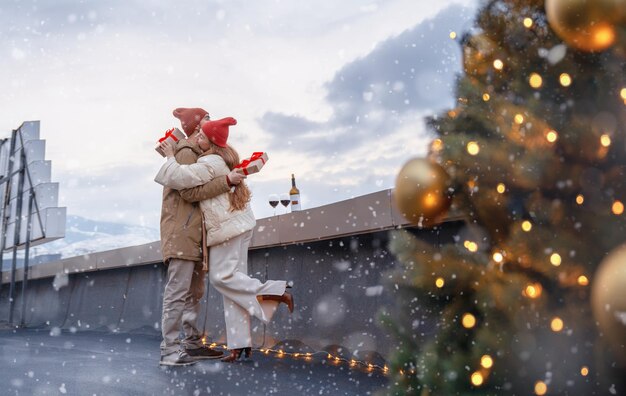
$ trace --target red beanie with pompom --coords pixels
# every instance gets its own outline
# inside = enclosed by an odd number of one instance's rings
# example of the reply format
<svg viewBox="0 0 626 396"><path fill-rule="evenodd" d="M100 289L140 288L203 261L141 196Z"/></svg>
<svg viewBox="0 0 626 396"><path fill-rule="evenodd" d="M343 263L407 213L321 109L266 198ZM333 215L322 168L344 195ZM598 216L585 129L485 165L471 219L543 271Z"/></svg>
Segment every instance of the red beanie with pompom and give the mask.
<svg viewBox="0 0 626 396"><path fill-rule="evenodd" d="M174 117L178 118L181 122L181 125L185 134L189 137L195 130L198 126L202 118L206 116L209 113L203 109L199 108L176 108L173 112Z"/></svg>
<svg viewBox="0 0 626 396"><path fill-rule="evenodd" d="M229 134L229 126L238 124L235 118L229 117L213 121L208 121L203 124L202 130L209 140L218 146L223 147L227 147L227 141Z"/></svg>

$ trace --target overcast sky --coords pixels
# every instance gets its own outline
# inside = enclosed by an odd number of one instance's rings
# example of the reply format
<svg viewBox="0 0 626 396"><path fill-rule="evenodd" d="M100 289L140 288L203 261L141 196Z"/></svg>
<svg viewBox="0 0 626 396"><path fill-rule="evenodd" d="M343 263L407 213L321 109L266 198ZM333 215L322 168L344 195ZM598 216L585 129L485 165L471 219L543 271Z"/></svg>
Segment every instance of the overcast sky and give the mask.
<svg viewBox="0 0 626 396"><path fill-rule="evenodd" d="M231 128L229 141L244 157L255 151L267 151L271 159L261 173L247 178L253 192L253 208L258 219L274 213L267 201L268 194L289 192L291 173L295 173L305 209L393 187L396 172L410 157L424 155L429 137L424 126L423 117L453 105L453 83L461 62L459 45L448 34L468 30L476 7L474 0L393 0L373 2L352 0L282 1L182 1L154 0L74 1L62 0L24 1L2 0L0 10L0 137L10 137L10 131L26 120L41 120L41 138L46 140L46 159L52 160L52 180L60 183L59 206L66 206L70 215L158 228L162 188L152 180L164 160L153 150L156 139L168 128L179 125L171 111L177 107L203 107L216 119L233 115L239 124Z"/></svg>

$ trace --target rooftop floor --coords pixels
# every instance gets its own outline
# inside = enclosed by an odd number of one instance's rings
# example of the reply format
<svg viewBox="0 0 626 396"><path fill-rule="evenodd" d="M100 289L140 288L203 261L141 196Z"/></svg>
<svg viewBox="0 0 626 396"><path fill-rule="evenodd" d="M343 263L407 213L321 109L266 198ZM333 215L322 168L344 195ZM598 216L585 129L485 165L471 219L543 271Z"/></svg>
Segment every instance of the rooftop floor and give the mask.
<svg viewBox="0 0 626 396"><path fill-rule="evenodd" d="M291 358L279 358L254 351L252 362L229 364L223 363L218 360L203 361L189 367L166 368L158 366L160 338L141 334L118 334L95 332L71 332L52 330L19 329L0 331L0 382L6 395L169 395L369 395L387 386L388 379L381 373L328 364L325 359L313 358L310 362Z"/></svg>

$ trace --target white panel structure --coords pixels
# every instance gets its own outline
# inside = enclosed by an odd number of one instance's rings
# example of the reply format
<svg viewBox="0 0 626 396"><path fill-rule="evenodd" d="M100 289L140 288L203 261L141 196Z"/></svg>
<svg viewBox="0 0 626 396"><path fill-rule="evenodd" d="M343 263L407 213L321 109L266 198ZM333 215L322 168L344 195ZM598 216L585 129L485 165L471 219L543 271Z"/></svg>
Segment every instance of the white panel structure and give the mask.
<svg viewBox="0 0 626 396"><path fill-rule="evenodd" d="M12 134L14 141L10 137L0 141L0 175L2 182L0 186L0 228L4 233L0 246L5 252L15 247L20 248L25 247L26 243L29 217L31 222L30 247L65 237L66 208L58 208L59 184L51 182L51 161L45 159L45 140L40 139L40 121L29 121L24 123ZM33 196L32 209L29 216L29 201ZM15 235L19 224L19 236Z"/></svg>

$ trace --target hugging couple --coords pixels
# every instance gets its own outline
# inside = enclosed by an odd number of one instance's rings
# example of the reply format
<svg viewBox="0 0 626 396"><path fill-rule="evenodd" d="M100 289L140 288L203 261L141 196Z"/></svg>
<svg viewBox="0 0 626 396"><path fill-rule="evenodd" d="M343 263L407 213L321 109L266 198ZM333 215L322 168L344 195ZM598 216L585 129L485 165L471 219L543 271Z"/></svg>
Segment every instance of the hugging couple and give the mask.
<svg viewBox="0 0 626 396"><path fill-rule="evenodd" d="M244 181L245 176L233 170L240 162L238 153L228 144L229 126L236 125L236 120L230 117L212 121L208 113L200 108L176 108L173 113L180 121L186 137L174 145L165 140L159 145L167 158L154 180L164 186L161 219L161 245L163 261L167 266L167 277L163 298L161 356L159 365L174 366L195 364L198 360L220 358L227 363L250 357L252 345L250 323L252 315L265 323L269 322L281 302L293 313L293 300L285 281L270 280L263 282L249 276L247 265L248 251L256 221L250 206L251 193ZM197 322L200 310L200 302L205 292L205 276L208 271L210 284L223 296L228 355L223 358L223 353L207 347L202 341L203 337ZM181 326L184 333L184 340L179 340Z"/></svg>

